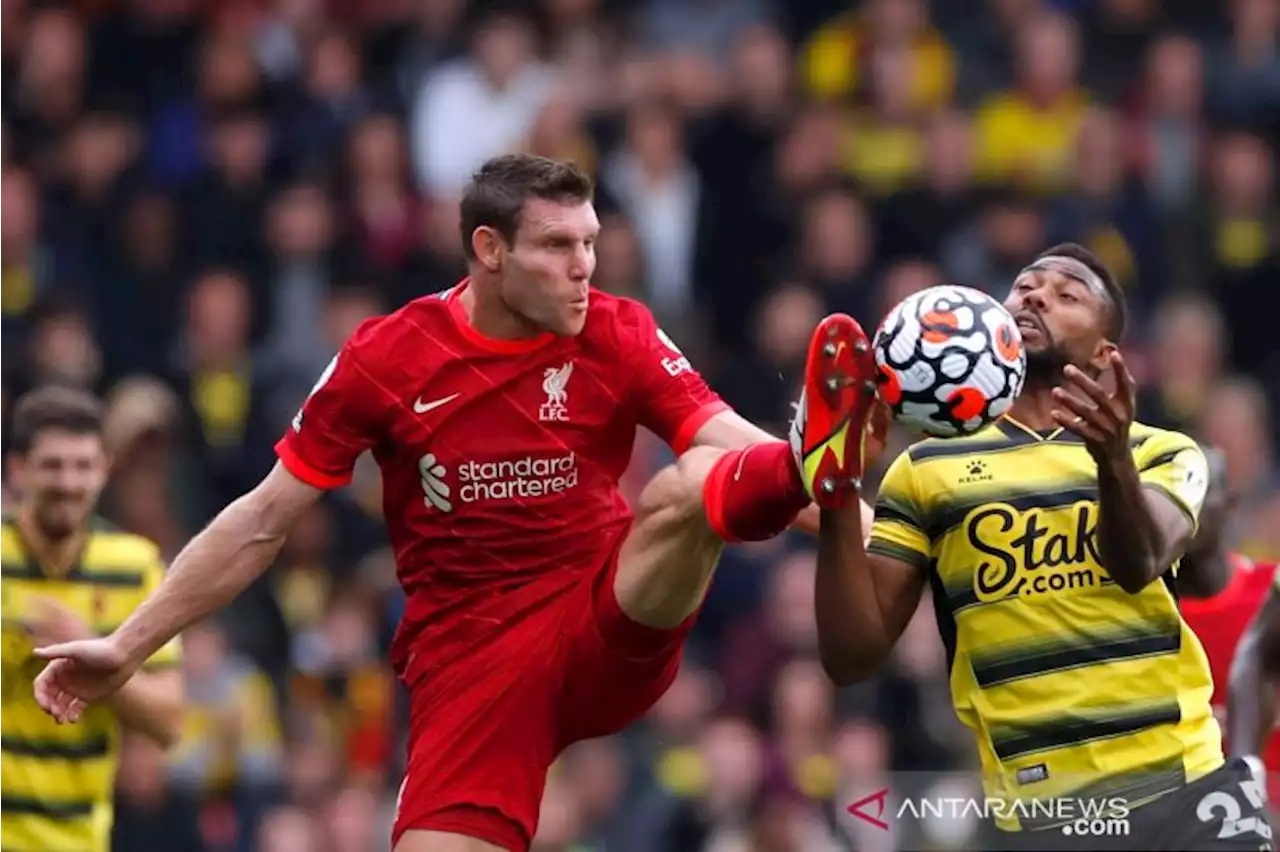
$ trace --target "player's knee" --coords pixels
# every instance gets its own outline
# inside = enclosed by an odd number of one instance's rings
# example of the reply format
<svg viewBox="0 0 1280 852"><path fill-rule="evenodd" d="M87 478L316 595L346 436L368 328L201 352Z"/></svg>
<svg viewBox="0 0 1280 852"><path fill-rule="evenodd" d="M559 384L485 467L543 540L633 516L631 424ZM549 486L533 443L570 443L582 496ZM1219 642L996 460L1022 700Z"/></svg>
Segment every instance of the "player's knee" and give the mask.
<svg viewBox="0 0 1280 852"><path fill-rule="evenodd" d="M692 449L682 455L677 461L658 472L643 489L638 502L637 515L642 518L661 517L676 523L703 517L703 488L707 475L722 452L713 448L700 447Z"/></svg>

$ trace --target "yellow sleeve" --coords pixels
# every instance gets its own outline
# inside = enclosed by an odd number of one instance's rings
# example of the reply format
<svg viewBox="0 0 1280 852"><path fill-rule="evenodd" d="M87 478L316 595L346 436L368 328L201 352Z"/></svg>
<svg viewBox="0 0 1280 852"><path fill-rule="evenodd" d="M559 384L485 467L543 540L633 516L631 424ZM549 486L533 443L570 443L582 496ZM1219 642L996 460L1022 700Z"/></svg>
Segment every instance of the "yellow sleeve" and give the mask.
<svg viewBox="0 0 1280 852"><path fill-rule="evenodd" d="M868 552L901 560L923 570L928 566L931 556L931 543L925 531L926 526L909 453L904 451L895 460L885 474L878 493Z"/></svg>
<svg viewBox="0 0 1280 852"><path fill-rule="evenodd" d="M1209 475L1207 461L1200 447L1189 436L1176 432L1159 430L1154 432L1135 451L1135 459L1142 485L1166 496L1187 515L1194 529L1198 528L1199 515L1207 492Z"/></svg>
<svg viewBox="0 0 1280 852"><path fill-rule="evenodd" d="M154 671L168 668L178 665L181 660L181 652L180 637L175 637L167 643L145 662L143 669L147 671ZM143 599L150 596L163 580L166 568L165 564L157 555L156 559L149 564L144 570L145 580L143 590Z"/></svg>

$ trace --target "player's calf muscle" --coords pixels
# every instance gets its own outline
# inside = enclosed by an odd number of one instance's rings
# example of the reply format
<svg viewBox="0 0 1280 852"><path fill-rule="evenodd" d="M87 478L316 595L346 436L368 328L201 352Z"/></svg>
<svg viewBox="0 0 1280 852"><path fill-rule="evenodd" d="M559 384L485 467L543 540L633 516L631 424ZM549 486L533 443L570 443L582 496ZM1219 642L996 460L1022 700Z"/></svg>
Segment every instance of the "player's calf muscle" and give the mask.
<svg viewBox="0 0 1280 852"><path fill-rule="evenodd" d="M638 502L636 523L622 550L614 590L620 607L627 616L644 625L661 629L675 627L696 610L708 586L723 543L710 527L703 508L702 491L707 474L723 451L710 448L696 448L684 454L676 463L659 472L644 488Z"/></svg>

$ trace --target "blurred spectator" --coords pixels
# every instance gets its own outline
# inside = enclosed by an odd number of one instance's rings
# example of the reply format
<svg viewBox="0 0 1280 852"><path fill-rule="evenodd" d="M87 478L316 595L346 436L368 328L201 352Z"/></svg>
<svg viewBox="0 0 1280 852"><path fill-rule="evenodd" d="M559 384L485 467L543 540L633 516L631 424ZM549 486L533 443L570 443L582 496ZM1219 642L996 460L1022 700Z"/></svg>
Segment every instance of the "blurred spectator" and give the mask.
<svg viewBox="0 0 1280 852"><path fill-rule="evenodd" d="M821 98L843 98L855 94L865 85L866 63L879 49L903 52L900 72L906 78L894 84L905 87L907 101L913 109L928 109L949 103L954 83L954 61L951 50L939 33L930 26L928 4L921 0L871 0L860 12L844 14L827 23L812 36L806 48L804 60L805 82L811 93Z"/></svg>
<svg viewBox="0 0 1280 852"><path fill-rule="evenodd" d="M948 278L955 283L978 288L993 294L1002 294L1020 271L1046 243L1044 215L1042 202L1017 189L999 188L991 192L978 210L975 219L951 235L941 249L941 258Z"/></svg>
<svg viewBox="0 0 1280 852"><path fill-rule="evenodd" d="M977 114L978 174L990 181L1018 181L1038 190L1060 189L1069 174L1070 155L1088 97L1076 84L1080 60L1077 26L1062 13L1047 12L1030 17L1017 31L1017 87L986 99Z"/></svg>
<svg viewBox="0 0 1280 852"><path fill-rule="evenodd" d="M1232 379L1216 386L1204 410L1201 426L1204 437L1209 443L1222 449L1227 459L1228 485L1238 501L1229 533L1239 551L1259 559L1274 559L1280 556L1274 550L1266 551L1267 542L1274 541L1274 531L1268 533L1265 523L1267 516L1264 512L1280 487L1280 470L1272 441L1270 418L1263 390L1257 383L1246 379Z"/></svg>
<svg viewBox="0 0 1280 852"><path fill-rule="evenodd" d="M625 145L602 168L603 184L618 201L635 228L648 283L646 298L662 323L670 325L696 305L693 274L702 200L699 177L684 154L680 116L667 105L653 103L636 106L628 115Z"/></svg>
<svg viewBox="0 0 1280 852"><path fill-rule="evenodd" d="M1227 41L1215 45L1209 60L1210 97L1214 112L1220 120L1245 123L1258 121L1275 123L1275 117L1280 110L1280 10L1272 0L1232 0L1227 5L1230 11L1231 35Z"/></svg>
<svg viewBox="0 0 1280 852"><path fill-rule="evenodd" d="M22 168L10 167L0 173L0 207L4 212L0 234L0 250L3 278L0 302L3 306L5 349L6 355L11 351L23 327L18 321L35 305L39 296L56 283L67 284L59 279L61 260L44 242L41 230L42 218L38 189L31 174Z"/></svg>
<svg viewBox="0 0 1280 852"><path fill-rule="evenodd" d="M412 128L414 165L421 185L431 194L455 199L474 170L488 158L508 150L526 136L540 107L551 93L551 78L535 59L534 33L527 19L501 11L485 19L473 35L471 57L450 62L430 73L423 81L415 99Z"/></svg>
<svg viewBox="0 0 1280 852"><path fill-rule="evenodd" d="M970 185L973 167L972 125L966 115L950 111L939 111L929 120L924 130L921 172L916 181L882 202L880 210L882 220L880 252L884 261L903 257L937 257L945 240L967 221L974 207Z"/></svg>
<svg viewBox="0 0 1280 852"><path fill-rule="evenodd" d="M113 828L112 847L116 849L145 849L154 852L188 852L202 847L203 842L197 830L197 797L167 784L165 756L162 750L150 740L137 736L126 736L122 742L117 787L118 797Z"/></svg>
<svg viewBox="0 0 1280 852"><path fill-rule="evenodd" d="M188 697L182 737L170 757L170 772L177 790L204 800L206 844L210 841L209 831L241 837L239 849L247 849L259 816L275 801L281 777L281 744L274 696L269 680L251 665L229 652L223 632L214 624L205 624L189 630L184 636L183 665ZM228 828L214 828L228 819L227 802L235 803Z"/></svg>
<svg viewBox="0 0 1280 852"><path fill-rule="evenodd" d="M1205 131L1202 120L1203 102L1203 52L1199 44L1185 36L1172 35L1156 41L1147 56L1144 82L1133 103L1130 114L1131 155L1134 165L1158 208L1169 213L1186 215L1197 188L1198 167L1204 155Z"/></svg>
<svg viewBox="0 0 1280 852"><path fill-rule="evenodd" d="M1088 246L1110 268L1121 288L1126 292L1135 313L1141 304L1151 304L1159 293L1151 292L1162 284L1153 273L1156 264L1150 259L1157 242L1146 198L1142 188L1129 180L1124 170L1122 128L1116 116L1108 110L1093 109L1084 117L1073 146L1071 191L1060 196L1051 203L1046 215L1046 239L1048 243L1075 242Z"/></svg>
<svg viewBox="0 0 1280 852"><path fill-rule="evenodd" d="M1220 383L1225 359L1226 327L1221 314L1214 303L1200 294L1191 291L1172 296L1162 303L1152 319L1152 338L1149 349L1149 371L1144 378L1138 401L1139 417L1153 425L1185 431L1194 430L1204 414L1214 388Z"/></svg>

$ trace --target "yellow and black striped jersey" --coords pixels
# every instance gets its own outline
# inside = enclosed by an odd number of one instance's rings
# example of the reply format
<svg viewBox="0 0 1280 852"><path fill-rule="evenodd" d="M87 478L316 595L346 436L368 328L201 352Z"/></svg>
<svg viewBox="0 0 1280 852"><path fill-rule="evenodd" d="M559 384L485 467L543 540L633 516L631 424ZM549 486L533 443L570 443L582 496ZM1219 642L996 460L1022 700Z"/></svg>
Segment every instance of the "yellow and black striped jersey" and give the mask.
<svg viewBox="0 0 1280 852"><path fill-rule="evenodd" d="M904 560L927 573L938 623L949 656L951 690L958 717L976 733L988 795L1009 801L1066 795L1123 797L1133 806L1216 769L1223 761L1220 733L1210 707L1212 677L1204 650L1180 615L1175 586L1176 567L1135 595L1114 584L1099 556L1096 535L1099 508L1095 464L1080 438L1061 430L1037 433L1006 417L970 437L919 442L895 459L880 488L869 551ZM1142 484L1167 496L1196 524L1207 483L1207 464L1197 444L1181 434L1134 423L1130 441Z"/></svg>
<svg viewBox="0 0 1280 852"><path fill-rule="evenodd" d="M45 663L32 656L32 643L23 623L24 614L36 595L54 599L99 633L109 633L130 614L160 582L165 570L157 547L147 540L94 523L76 565L62 577L48 576L31 557L15 524L6 521L0 529L0 590L3 640L0 721L0 845L6 852L108 852L111 831L113 788L118 756L119 727L109 707L92 705L77 724L61 726L39 708L34 699L33 681ZM150 669L179 663L179 645L175 639L148 661Z"/></svg>

